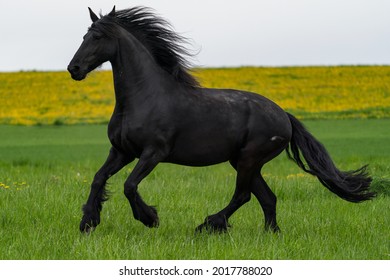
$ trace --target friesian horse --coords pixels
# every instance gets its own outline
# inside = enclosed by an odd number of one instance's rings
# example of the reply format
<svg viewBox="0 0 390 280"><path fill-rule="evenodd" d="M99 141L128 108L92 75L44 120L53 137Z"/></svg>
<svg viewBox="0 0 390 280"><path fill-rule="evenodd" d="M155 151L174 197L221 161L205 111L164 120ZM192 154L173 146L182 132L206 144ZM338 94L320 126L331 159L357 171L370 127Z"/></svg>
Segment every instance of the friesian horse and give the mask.
<svg viewBox="0 0 390 280"><path fill-rule="evenodd" d="M185 58L188 53L181 43L186 39L173 31L169 23L144 6L118 11L114 8L108 15L99 17L89 8L92 24L85 36L81 45L68 66L68 70L74 80L83 80L88 73L109 60L112 66L116 103L108 128L108 136L112 145L108 158L94 177L88 199L83 208L83 215L80 225L81 232L89 232L99 224L103 201L108 200L105 188L107 179L135 159L139 159L124 185L124 193L130 204L134 217L148 227L155 227L160 225L156 209L146 204L137 191L139 183L161 162L192 166L206 166L229 161L237 172L235 192L229 204L219 212L208 217L196 230L225 231L228 227L228 220L232 214L250 199L252 194L258 199L265 216L265 228L274 231L279 230L276 218L276 197L260 174L264 165L285 150L293 161L306 172L316 176L325 187L343 199L354 203L370 199L375 195L369 189L371 180L366 171L366 166L356 170L344 172L337 169L324 146L307 131L300 121L268 99L258 94L238 90L203 88L189 72L189 66Z"/></svg>

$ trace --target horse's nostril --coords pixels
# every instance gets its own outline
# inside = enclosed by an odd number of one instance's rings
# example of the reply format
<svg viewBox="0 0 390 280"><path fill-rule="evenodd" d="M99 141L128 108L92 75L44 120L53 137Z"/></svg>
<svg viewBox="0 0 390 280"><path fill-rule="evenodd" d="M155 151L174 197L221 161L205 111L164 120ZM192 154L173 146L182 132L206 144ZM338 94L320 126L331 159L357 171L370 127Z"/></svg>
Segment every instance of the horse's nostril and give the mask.
<svg viewBox="0 0 390 280"><path fill-rule="evenodd" d="M68 67L68 71L71 73L75 73L80 71L80 67L77 65L69 65Z"/></svg>

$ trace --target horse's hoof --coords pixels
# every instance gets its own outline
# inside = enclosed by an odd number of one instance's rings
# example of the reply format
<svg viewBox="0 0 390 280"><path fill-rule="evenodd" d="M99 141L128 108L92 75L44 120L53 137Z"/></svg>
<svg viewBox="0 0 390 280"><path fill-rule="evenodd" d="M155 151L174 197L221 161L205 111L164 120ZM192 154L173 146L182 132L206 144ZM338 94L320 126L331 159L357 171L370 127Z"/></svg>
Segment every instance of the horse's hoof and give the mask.
<svg viewBox="0 0 390 280"><path fill-rule="evenodd" d="M206 218L204 223L198 226L195 231L198 233L205 231L209 233L224 233L231 227L227 222L226 218L215 215Z"/></svg>
<svg viewBox="0 0 390 280"><path fill-rule="evenodd" d="M210 224L205 223L200 225L195 229L195 233L199 233L206 232L211 234L216 233L226 233L231 226L230 225L222 226L214 226Z"/></svg>
<svg viewBox="0 0 390 280"><path fill-rule="evenodd" d="M91 226L87 224L85 225L80 225L80 232L82 233L89 234L93 232L96 228L95 226Z"/></svg>
<svg viewBox="0 0 390 280"><path fill-rule="evenodd" d="M267 225L265 226L265 230L273 233L280 233L281 231L278 225L274 224L276 225Z"/></svg>
<svg viewBox="0 0 390 280"><path fill-rule="evenodd" d="M80 223L80 227L79 225L80 232L88 234L94 231L97 226L100 222L99 220L86 219L84 216L81 222Z"/></svg>
<svg viewBox="0 0 390 280"><path fill-rule="evenodd" d="M143 216L134 216L135 218L136 219L140 221L146 226L152 228L157 228L159 225L159 219L156 208L152 206L149 207L145 209L141 209L144 211L140 212L142 215Z"/></svg>
<svg viewBox="0 0 390 280"><path fill-rule="evenodd" d="M84 230L82 232L88 235L89 234L93 232L96 228L97 227L92 227L86 226Z"/></svg>
<svg viewBox="0 0 390 280"><path fill-rule="evenodd" d="M152 219L147 221L143 221L143 224L148 227L151 228L155 228L159 227L159 219L157 215L156 217L155 217Z"/></svg>
<svg viewBox="0 0 390 280"><path fill-rule="evenodd" d="M97 227L89 226L88 224L84 226L80 225L80 232L85 234L89 234L93 232L96 228Z"/></svg>
<svg viewBox="0 0 390 280"><path fill-rule="evenodd" d="M195 230L195 233L202 233L203 229L204 230L206 226L205 224L200 224L202 225L197 226Z"/></svg>

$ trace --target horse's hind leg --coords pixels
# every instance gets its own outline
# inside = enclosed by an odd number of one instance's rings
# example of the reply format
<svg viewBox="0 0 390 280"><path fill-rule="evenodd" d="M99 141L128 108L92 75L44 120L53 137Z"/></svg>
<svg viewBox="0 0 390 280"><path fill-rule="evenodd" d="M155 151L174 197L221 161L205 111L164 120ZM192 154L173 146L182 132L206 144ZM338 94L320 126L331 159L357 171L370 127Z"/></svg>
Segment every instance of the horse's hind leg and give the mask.
<svg viewBox="0 0 390 280"><path fill-rule="evenodd" d="M127 164L133 160L133 159L125 156L118 152L115 148L111 148L110 153L106 161L96 174L93 181L91 185L91 190L88 199L86 203L83 207L83 215L82 219L80 223L80 232L89 232L95 228L100 222L100 212L102 208L102 203L107 200L105 188L106 182L108 178L116 173Z"/></svg>
<svg viewBox="0 0 390 280"><path fill-rule="evenodd" d="M213 215L206 217L205 222L197 227L196 231L200 232L204 229L211 231L222 232L227 230L228 226L228 220L230 216L244 204L250 200L251 196L251 179L253 176L253 174L256 169L251 168L245 164L238 163L237 165L233 164L237 171L236 188L233 196L230 202L224 209L217 213Z"/></svg>
<svg viewBox="0 0 390 280"><path fill-rule="evenodd" d="M258 174L258 175L254 177L251 187L251 191L255 196L258 200L263 210L265 217L265 226L266 230L271 230L275 232L280 231L280 230L277 224L276 217L276 202L277 200L275 194L271 190L261 175L262 174Z"/></svg>

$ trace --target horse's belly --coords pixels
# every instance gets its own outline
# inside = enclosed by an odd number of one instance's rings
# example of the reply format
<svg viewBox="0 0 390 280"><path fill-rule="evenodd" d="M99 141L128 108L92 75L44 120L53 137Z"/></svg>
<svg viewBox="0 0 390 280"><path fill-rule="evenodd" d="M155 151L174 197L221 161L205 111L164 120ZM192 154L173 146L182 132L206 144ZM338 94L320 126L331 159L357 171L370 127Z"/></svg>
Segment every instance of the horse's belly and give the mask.
<svg viewBox="0 0 390 280"><path fill-rule="evenodd" d="M174 156L168 157L168 159L164 161L167 162L181 165L192 166L205 166L217 164L219 163L228 161L230 159L228 156L224 155L210 156L210 154L206 154L190 152L189 153L183 154L177 154Z"/></svg>
<svg viewBox="0 0 390 280"><path fill-rule="evenodd" d="M191 166L202 166L211 165L227 161L232 158L235 151L234 146L228 139L219 137L213 137L213 135L209 135L209 137L200 138L182 139L184 141L177 141L171 151L170 155L167 160L172 163Z"/></svg>

